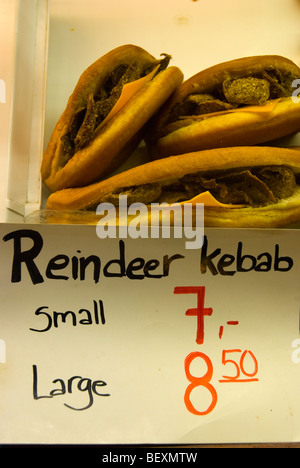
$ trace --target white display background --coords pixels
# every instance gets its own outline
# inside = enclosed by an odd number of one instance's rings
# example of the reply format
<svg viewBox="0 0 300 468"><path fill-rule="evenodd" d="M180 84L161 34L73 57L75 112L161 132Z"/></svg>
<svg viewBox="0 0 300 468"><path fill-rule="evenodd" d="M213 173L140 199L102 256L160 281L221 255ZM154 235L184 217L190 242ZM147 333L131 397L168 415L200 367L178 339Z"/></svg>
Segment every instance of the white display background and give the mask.
<svg viewBox="0 0 300 468"><path fill-rule="evenodd" d="M149 240L124 239L126 264L139 257L161 261L165 255L181 254L184 258L173 260L167 277L138 279L101 277L97 284L88 273L85 281L73 280L70 266L53 273L71 276L68 280L45 278L45 272L50 259L62 254L71 257L95 255L101 259L103 268L108 261L119 258L119 243L117 239L99 240L93 226L25 226L31 231L38 231L43 239L43 248L34 261L45 281L33 286L24 263L20 282L11 282L14 240L5 240L4 236L18 230L18 225L1 225L1 339L6 351L6 358L0 364L1 388L1 420L0 439L2 443L171 443L294 442L300 439L299 370L299 256L297 231L249 231L212 229L206 231L208 243L207 254L211 255L218 247L222 251L212 260L215 266L223 254L237 256L238 243L243 242L242 255L270 254L272 258L272 271L237 272L232 276L200 272L201 250L186 250L183 239ZM212 364L213 373L209 383L215 388L217 399L215 409L203 415L192 414L183 399L189 383L184 361L193 352L205 354ZM103 302L106 324L72 325L70 318L45 332L37 332L30 329L44 329L49 322L45 314L35 314L41 306L46 313L76 311L83 307L93 312L93 300ZM84 408L89 400L87 392L76 391L78 379L72 393L61 394L61 383L52 381L60 378L66 383L73 376L105 381L107 385L96 389L110 396L94 396L93 406L80 412L66 407ZM212 308L212 316L204 316L204 343L196 343L197 316L186 316L187 309L197 308L197 294L174 294L174 287L205 286L204 308ZM204 387L197 385L191 396L191 402L198 411L205 412L211 404L210 392ZM222 364L222 352L226 351L225 358L240 363L241 354L247 350L247 354L240 367L243 382L220 382L226 376L235 377L236 365L232 363ZM279 246L280 267L287 267L284 258L291 258L294 264L288 272L273 271L275 244ZM190 368L192 375L199 378L207 372L202 358L196 358ZM34 399L33 365L37 370L37 396L49 396L53 390L56 395L51 398ZM23 238L21 251L30 250L34 242ZM257 373L250 352L257 360ZM226 271L237 269L234 262ZM78 320L88 317L77 313ZM251 267L245 258L243 267ZM162 273L161 264L155 273ZM249 382L250 375L258 380Z"/></svg>
<svg viewBox="0 0 300 468"><path fill-rule="evenodd" d="M50 14L45 141L47 143L58 118L64 109L67 101L83 70L108 51L123 44L131 43L141 46L157 57L162 53L172 54L171 65L178 66L183 72L185 80L205 68L227 60L253 55L273 54L286 56L300 65L300 29L300 0L211 0L163 0L143 1L129 0L125 2L114 0L107 2L96 0L88 0L83 4L81 0L52 0Z"/></svg>

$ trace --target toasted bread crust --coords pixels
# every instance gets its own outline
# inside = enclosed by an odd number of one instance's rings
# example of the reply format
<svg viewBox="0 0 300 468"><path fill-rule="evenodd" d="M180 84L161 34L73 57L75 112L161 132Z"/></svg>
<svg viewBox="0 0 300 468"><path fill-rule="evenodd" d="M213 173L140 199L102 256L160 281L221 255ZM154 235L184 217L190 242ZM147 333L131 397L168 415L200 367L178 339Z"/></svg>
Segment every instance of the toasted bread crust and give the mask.
<svg viewBox="0 0 300 468"><path fill-rule="evenodd" d="M93 140L79 151L65 164L64 159L64 151L61 138L68 130L74 114L85 105L89 93L95 91L113 70L119 65L136 60L146 65L160 62L147 52L139 47L131 45L126 45L115 49L99 59L84 71L68 101L66 108L56 125L44 154L41 169L42 178L46 186L52 191L89 184L107 174L111 167L122 163L124 158L124 148L135 140L135 147L142 137L135 138L138 133L149 119L167 99L176 88L181 84L183 77L181 70L176 67L169 67L143 86L111 120L101 129Z"/></svg>
<svg viewBox="0 0 300 468"><path fill-rule="evenodd" d="M84 210L98 202L103 196L112 191L130 186L152 183L183 176L195 172L201 171L229 169L243 167L274 165L284 165L292 167L296 173L300 173L300 148L248 147L233 147L218 149L208 150L171 157L151 162L131 169L101 182L80 188L63 190L50 195L46 208L50 210L64 211L69 214L71 211ZM227 208L221 208L205 207L205 225L210 226L237 227L278 227L300 220L300 188L293 197L265 207Z"/></svg>
<svg viewBox="0 0 300 468"><path fill-rule="evenodd" d="M275 68L283 72L290 73L300 78L300 68L290 60L284 57L273 55L241 58L216 65L200 72L185 81L174 93L169 101L163 106L161 110L152 120L148 130L146 140L154 158L164 157L198 150L223 147L227 146L254 145L268 142L296 132L300 131L300 102L296 103L291 96L283 98L278 101L271 112L223 112L198 121L191 118L191 124L177 129L161 137L161 132L167 123L173 107L187 96L191 94L209 94L217 86L223 83L226 78L239 78L256 75L269 67Z"/></svg>
<svg viewBox="0 0 300 468"><path fill-rule="evenodd" d="M300 102L296 103L290 98L285 98L276 103L272 111L265 113L243 112L231 112L225 113L219 116L215 115L211 117L181 128L157 140L156 144L152 148L152 155L154 159L167 156L207 149L219 148L235 146L244 146L263 144L300 131Z"/></svg>

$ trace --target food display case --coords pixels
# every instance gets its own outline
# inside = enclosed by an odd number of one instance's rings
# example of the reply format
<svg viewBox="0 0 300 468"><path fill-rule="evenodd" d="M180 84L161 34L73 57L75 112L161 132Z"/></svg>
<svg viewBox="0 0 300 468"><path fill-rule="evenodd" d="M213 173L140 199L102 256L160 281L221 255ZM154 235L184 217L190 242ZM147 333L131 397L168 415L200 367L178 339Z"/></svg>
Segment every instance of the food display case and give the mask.
<svg viewBox="0 0 300 468"><path fill-rule="evenodd" d="M103 232L98 222L86 215L46 211L51 190L43 183L41 172L43 155L56 125L83 71L110 51L127 44L139 46L157 58L164 54L171 55L170 66L179 67L185 81L199 72L220 63L252 56L283 56L300 66L300 2L296 0L211 0L155 0L151 2L131 0L0 0L1 25L0 114L1 185L0 189L1 253L0 368L0 444L80 444L105 446L132 445L193 447L210 446L297 446L300 442L299 366L300 362L299 311L300 217L280 226L206 225L204 216L202 225L169 226L168 230L158 233L156 226L146 235L140 225L112 225ZM151 161L146 139L141 139L138 145L113 173L118 174ZM253 145L261 147L300 149L300 133L295 132ZM300 76L294 80L294 103L299 102ZM114 461L113 448L105 461Z"/></svg>

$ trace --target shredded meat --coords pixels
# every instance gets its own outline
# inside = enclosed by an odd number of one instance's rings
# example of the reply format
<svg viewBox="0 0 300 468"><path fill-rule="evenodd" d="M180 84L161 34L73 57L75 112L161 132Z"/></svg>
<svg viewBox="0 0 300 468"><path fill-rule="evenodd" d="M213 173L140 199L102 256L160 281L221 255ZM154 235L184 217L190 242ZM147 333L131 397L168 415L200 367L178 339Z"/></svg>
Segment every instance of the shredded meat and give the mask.
<svg viewBox="0 0 300 468"><path fill-rule="evenodd" d="M253 175L249 169L246 169L238 172L233 172L223 175L205 175L197 174L183 178L183 181L186 185L190 198L192 198L198 194L200 189L200 193L208 189L214 197L219 201L223 203L258 205L275 202L275 198L272 192L264 182L260 180L257 176Z"/></svg>
<svg viewBox="0 0 300 468"><path fill-rule="evenodd" d="M297 184L297 181L293 172L290 168L283 166L266 166L253 171L260 179L262 181L267 185L274 195L276 199L281 199L286 198L292 195Z"/></svg>
<svg viewBox="0 0 300 468"><path fill-rule="evenodd" d="M73 154L88 144L93 138L97 128L110 112L121 95L122 89L125 84L132 82L150 73L159 63L155 63L151 66L145 67L141 67L139 63L134 62L130 64L122 64L115 68L98 90L94 93L90 93L87 98L86 106L78 110L74 116L68 132L61 137L66 159L71 158ZM167 67L171 58L168 54L161 54L165 57L160 60L158 73Z"/></svg>
<svg viewBox="0 0 300 468"><path fill-rule="evenodd" d="M249 169L249 168L238 170L214 172L210 172L203 174L198 173L186 176L182 180L188 190L189 198L192 198L203 191L209 190L218 201L224 203L256 205L265 205L276 202L279 199L291 196L294 191L296 184L295 176L293 172L290 168L282 166L265 166L267 167Z"/></svg>
<svg viewBox="0 0 300 468"><path fill-rule="evenodd" d="M108 194L101 199L101 202L106 202L111 203L115 205L118 204L120 195L127 195L127 204L137 203L141 203L148 204L160 197L162 190L161 184L156 184L146 184L138 186L129 187L117 192L112 192Z"/></svg>
<svg viewBox="0 0 300 468"><path fill-rule="evenodd" d="M194 122L191 116L202 115L247 105L263 105L267 100L290 96L293 91L292 82L296 77L288 72L284 73L274 67L268 67L257 76L247 76L243 78L235 79L229 76L224 80L224 82L209 94L192 94L188 96L181 102L175 104L171 111L165 126L161 131L159 138L174 131L182 126L189 125Z"/></svg>
<svg viewBox="0 0 300 468"><path fill-rule="evenodd" d="M183 115L201 115L235 108L238 106L236 104L227 102L208 94L190 94L185 100L174 107L172 115L173 120Z"/></svg>
<svg viewBox="0 0 300 468"><path fill-rule="evenodd" d="M269 99L270 93L269 89L270 85L268 81L264 79L260 79L253 77L244 78L233 80L228 79L223 82L223 89L224 95L227 101L231 103L249 105L263 104Z"/></svg>
<svg viewBox="0 0 300 468"><path fill-rule="evenodd" d="M274 67L269 67L264 70L262 74L262 78L268 80L270 84L270 95L271 99L282 97L287 97L291 95L293 91L293 85L292 87L293 80L297 77L288 72L284 73Z"/></svg>
<svg viewBox="0 0 300 468"><path fill-rule="evenodd" d="M128 204L139 202L146 204L167 202L168 203L182 202L190 199L208 190L219 202L229 204L245 204L251 206L263 206L274 203L280 199L290 197L293 193L296 186L296 180L295 175L291 168L284 166L262 166L264 167L245 168L229 170L201 172L186 175L177 181L163 184L157 183L127 187L108 194L98 202L109 202L117 205L119 200L119 195L127 195L127 200Z"/></svg>

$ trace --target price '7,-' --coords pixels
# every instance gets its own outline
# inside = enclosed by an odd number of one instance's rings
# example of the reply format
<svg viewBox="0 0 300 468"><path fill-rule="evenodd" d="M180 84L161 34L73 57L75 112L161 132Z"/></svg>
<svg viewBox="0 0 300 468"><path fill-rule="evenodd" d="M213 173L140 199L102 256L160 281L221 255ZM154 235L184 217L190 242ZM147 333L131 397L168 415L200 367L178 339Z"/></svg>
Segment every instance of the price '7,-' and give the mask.
<svg viewBox="0 0 300 468"><path fill-rule="evenodd" d="M196 351L190 353L185 359L184 366L186 377L190 383L187 387L185 392L184 399L185 405L188 411L196 415L206 415L213 411L216 406L218 399L217 391L212 382L214 370L212 360L202 352ZM221 362L223 366L226 366L226 375L221 376L218 383L235 383L256 382L259 380L257 376L258 372L258 362L254 354L250 350L232 349L222 350ZM212 316L213 308L204 308L205 291L205 287L185 287L176 287L173 294L197 294L197 307L186 311L187 316L197 316L197 326L196 341L200 346L204 341L204 316ZM192 391L199 387L203 387L208 391L211 397L211 402L205 409L199 409L201 401L197 403L197 409L192 399ZM203 375L199 376L194 375L191 371L191 365L199 360L206 365L206 371ZM233 325L238 324L238 321L229 321L228 324ZM220 340L223 333L219 333Z"/></svg>

